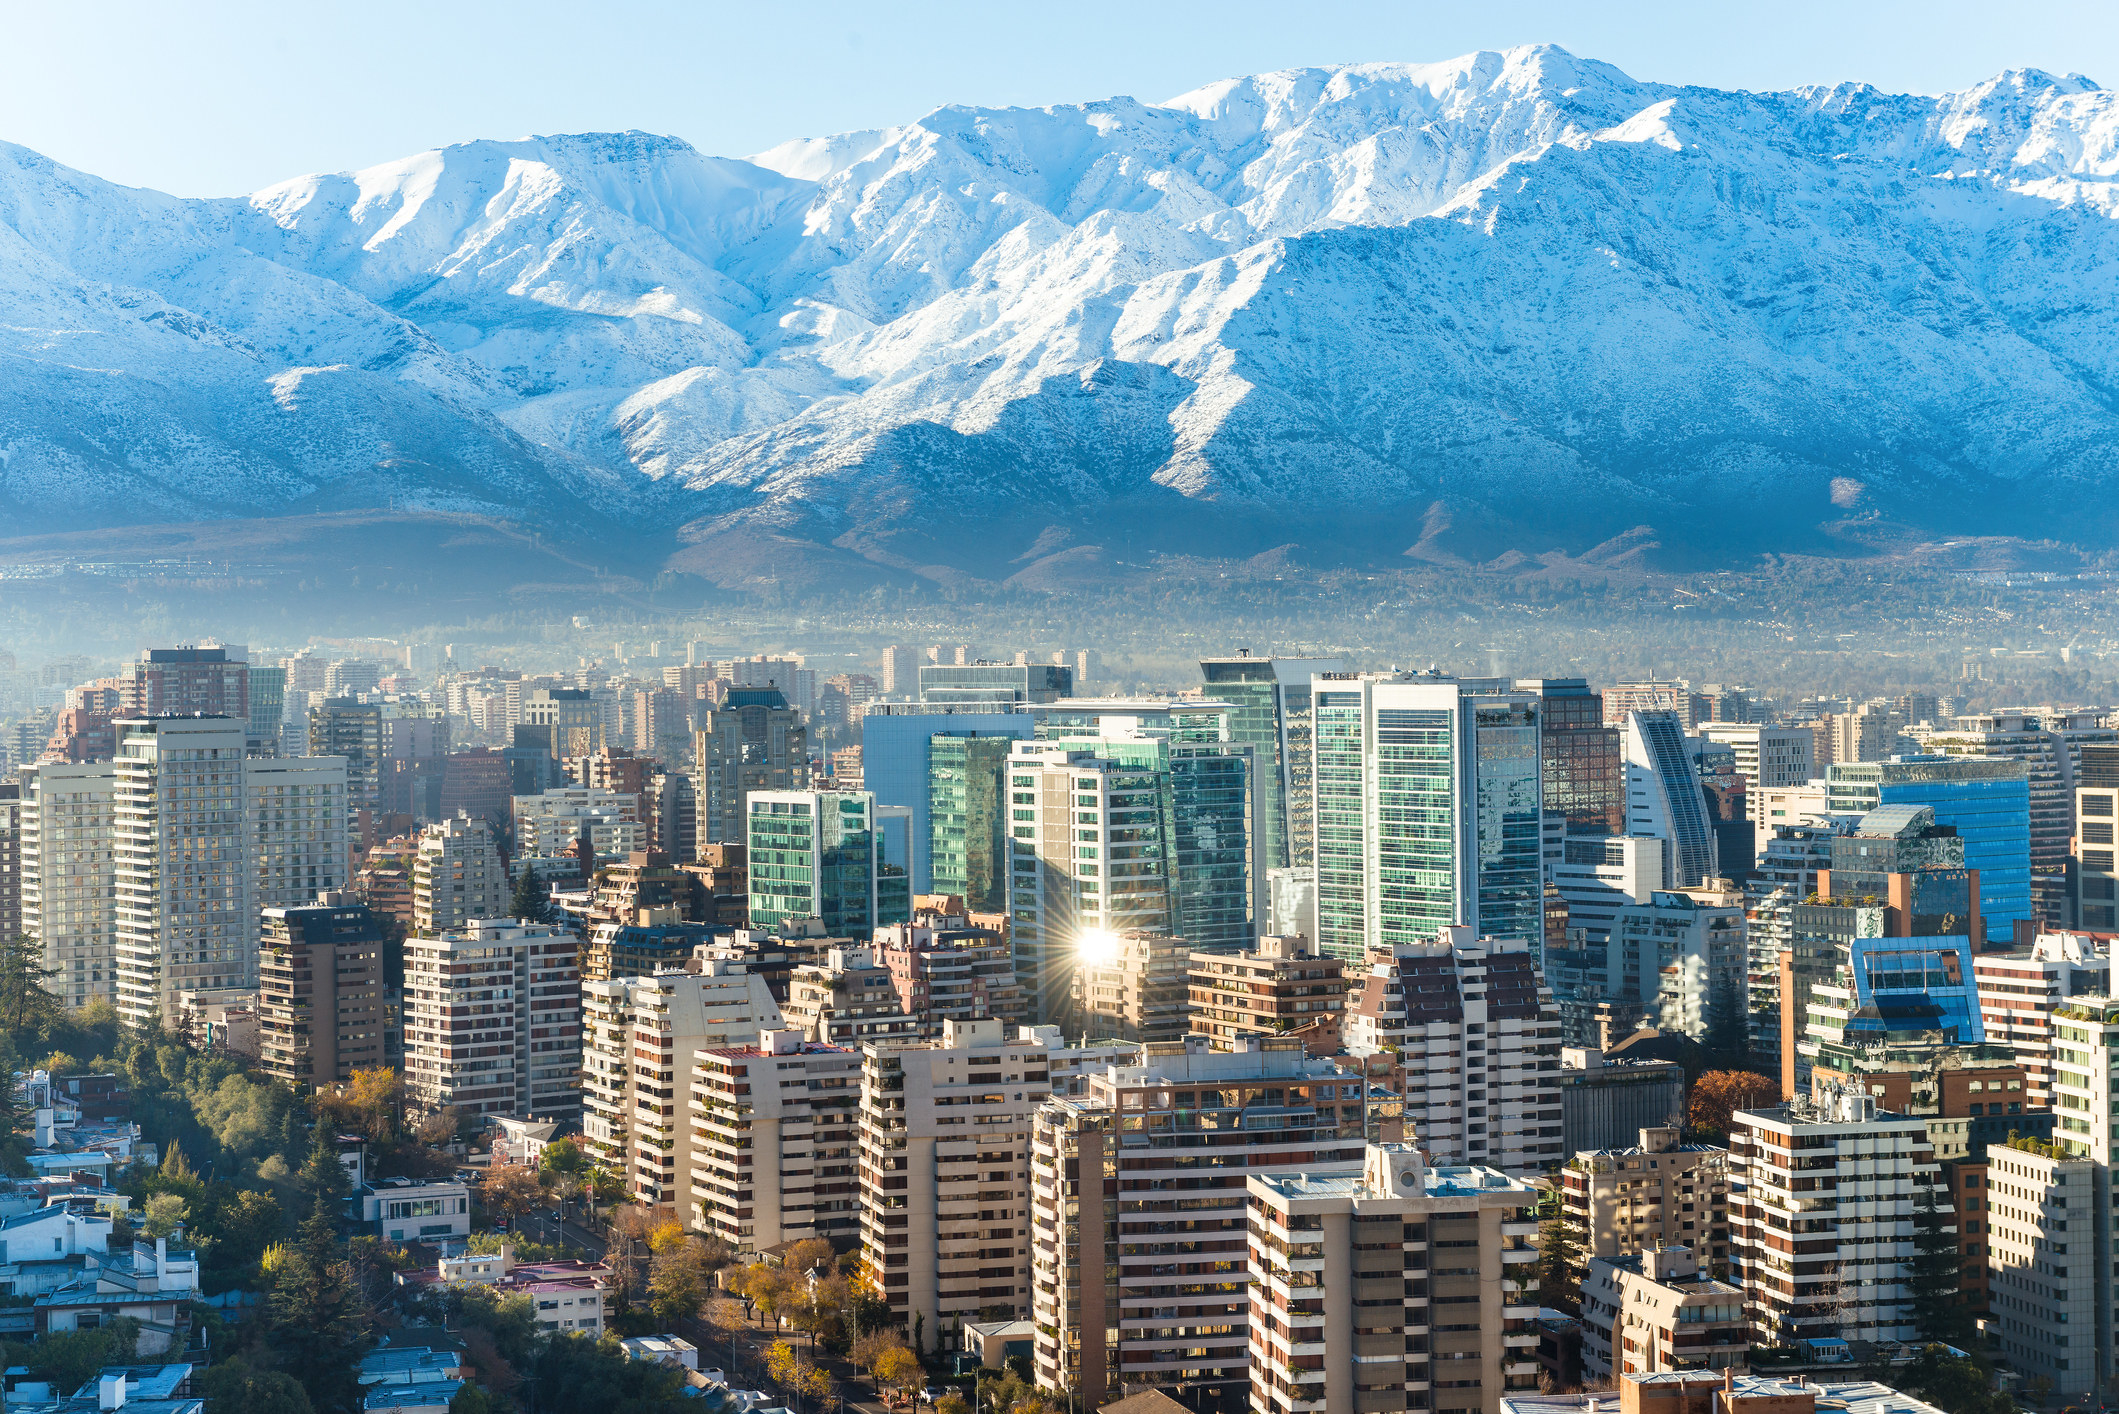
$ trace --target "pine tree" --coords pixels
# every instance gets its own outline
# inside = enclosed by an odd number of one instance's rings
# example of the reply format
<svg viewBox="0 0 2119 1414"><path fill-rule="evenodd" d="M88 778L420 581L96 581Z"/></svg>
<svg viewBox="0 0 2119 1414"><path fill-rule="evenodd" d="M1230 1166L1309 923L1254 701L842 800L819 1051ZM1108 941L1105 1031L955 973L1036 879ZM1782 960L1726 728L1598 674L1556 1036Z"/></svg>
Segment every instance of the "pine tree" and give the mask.
<svg viewBox="0 0 2119 1414"><path fill-rule="evenodd" d="M525 863L516 881L511 902L511 912L514 917L525 920L536 921L542 919L544 903L540 896L536 877L530 865Z"/></svg>
<svg viewBox="0 0 2119 1414"><path fill-rule="evenodd" d="M343 1255L338 1233L339 1216L351 1189L350 1178L339 1159L331 1127L320 1123L315 1126L309 1156L299 1174L299 1183L311 1206L300 1227L300 1244L310 1260L320 1266L339 1260Z"/></svg>
<svg viewBox="0 0 2119 1414"><path fill-rule="evenodd" d="M1539 1305L1575 1314L1580 1310L1581 1234L1573 1218L1564 1214L1546 1221L1541 1228L1536 1272Z"/></svg>
<svg viewBox="0 0 2119 1414"><path fill-rule="evenodd" d="M47 986L60 969L44 966L42 945L28 934L16 934L12 939L0 940L0 1030L13 1038L22 1038L58 1019L60 1000Z"/></svg>
<svg viewBox="0 0 2119 1414"><path fill-rule="evenodd" d="M1914 1211L1913 1256L1908 1266L1908 1288L1912 1298L1914 1322L1923 1340L1965 1347L1971 1345L1972 1320L1962 1298L1959 1249L1945 1212L1937 1204L1933 1187L1921 1188Z"/></svg>

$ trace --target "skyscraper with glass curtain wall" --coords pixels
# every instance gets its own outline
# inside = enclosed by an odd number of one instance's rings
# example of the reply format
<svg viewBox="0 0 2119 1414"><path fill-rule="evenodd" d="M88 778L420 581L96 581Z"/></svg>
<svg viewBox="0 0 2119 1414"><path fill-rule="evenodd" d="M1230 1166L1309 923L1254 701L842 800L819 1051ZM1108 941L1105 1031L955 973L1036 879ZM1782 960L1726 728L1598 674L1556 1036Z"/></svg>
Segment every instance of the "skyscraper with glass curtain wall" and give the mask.
<svg viewBox="0 0 2119 1414"><path fill-rule="evenodd" d="M1539 698L1532 693L1474 690L1473 685L1436 677L1332 676L1315 682L1318 945L1324 955L1360 960L1368 947L1430 942L1444 926L1470 926L1478 937L1520 939L1536 953L1543 933L1540 821L1542 804Z"/></svg>

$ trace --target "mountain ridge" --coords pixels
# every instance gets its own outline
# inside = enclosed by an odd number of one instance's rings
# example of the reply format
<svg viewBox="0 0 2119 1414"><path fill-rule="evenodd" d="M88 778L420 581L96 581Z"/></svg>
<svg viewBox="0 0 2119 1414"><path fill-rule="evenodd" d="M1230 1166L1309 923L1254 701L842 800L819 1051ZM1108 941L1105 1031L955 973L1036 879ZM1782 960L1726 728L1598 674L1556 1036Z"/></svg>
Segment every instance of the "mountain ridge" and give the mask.
<svg viewBox="0 0 2119 1414"><path fill-rule="evenodd" d="M1421 64L1365 64L1228 78L1155 104L1122 97L1041 109L938 108L911 124L784 143L748 159L707 156L680 139L635 132L471 141L349 173L303 175L240 198L182 199L114 185L0 143L0 458L0 517L24 532L375 508L508 518L581 538L623 540L675 570L738 586L793 570L839 582L1060 583L1169 554L1245 560L1293 545L1347 562L1411 563L1437 555L1436 524L1501 556L1581 555L1646 525L1655 555L1863 554L1962 535L2068 536L2100 549L2119 527L2096 494L2119 470L2119 99L2080 76L2011 69L1955 95L1893 95L1853 82L1758 94L1643 82L1548 45Z"/></svg>

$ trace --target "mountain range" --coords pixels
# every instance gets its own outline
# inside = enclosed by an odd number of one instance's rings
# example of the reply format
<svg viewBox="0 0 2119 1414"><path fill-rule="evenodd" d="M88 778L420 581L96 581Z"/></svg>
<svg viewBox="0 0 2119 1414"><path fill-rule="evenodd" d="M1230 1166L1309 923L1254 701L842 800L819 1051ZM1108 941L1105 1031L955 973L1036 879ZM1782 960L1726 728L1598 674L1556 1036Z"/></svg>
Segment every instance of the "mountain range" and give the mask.
<svg viewBox="0 0 2119 1414"><path fill-rule="evenodd" d="M1648 83L1548 46L1434 62L1291 70L1219 82L1158 104L1122 98L1044 109L942 108L901 127L797 141L739 160L638 131L468 142L356 172L301 177L238 199L184 199L116 185L0 143L0 522L16 536L358 512L494 518L735 588L774 579L1063 587L1107 580L1177 556L1266 565L1549 564L1660 556L1665 563L1744 565L1769 552L1871 555L2006 537L2106 549L2119 464L2119 99L2083 78L2017 70L1942 97L1887 94L1857 83L1762 94Z"/></svg>

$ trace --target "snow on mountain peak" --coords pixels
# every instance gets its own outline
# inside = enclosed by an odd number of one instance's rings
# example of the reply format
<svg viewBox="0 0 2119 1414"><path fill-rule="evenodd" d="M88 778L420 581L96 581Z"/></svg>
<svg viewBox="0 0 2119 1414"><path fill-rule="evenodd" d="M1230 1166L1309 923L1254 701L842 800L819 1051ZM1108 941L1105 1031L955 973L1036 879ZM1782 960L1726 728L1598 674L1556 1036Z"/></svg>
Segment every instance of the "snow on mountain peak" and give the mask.
<svg viewBox="0 0 2119 1414"><path fill-rule="evenodd" d="M1813 538L1849 515L1830 488L1859 481L1864 512L1934 519L2007 486L2009 514L2035 515L2044 487L2100 482L2119 462L2119 427L2103 396L2119 361L2109 313L2119 292L2119 101L2085 78L2014 69L1953 95L1890 95L1857 83L1754 95L1646 82L1550 45L1423 63L1363 63L1231 77L1154 104L1123 97L1036 109L947 106L900 126L790 141L745 159L706 156L678 138L628 131L457 143L354 172L301 176L236 201L196 202L126 190L0 144L0 345L27 373L0 386L0 501L30 523L83 504L89 517L253 514L379 496L532 515L589 496L614 515L648 503L726 536L752 524L837 540L886 565L909 524L1002 505L1044 524L1145 500L1199 531L1294 507L1317 534L1394 537L1401 509L1453 500L1534 538L1771 499L1738 539Z"/></svg>

